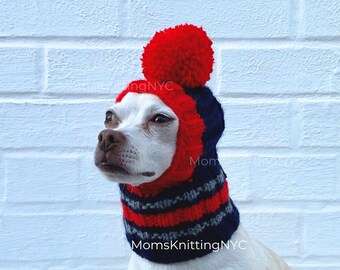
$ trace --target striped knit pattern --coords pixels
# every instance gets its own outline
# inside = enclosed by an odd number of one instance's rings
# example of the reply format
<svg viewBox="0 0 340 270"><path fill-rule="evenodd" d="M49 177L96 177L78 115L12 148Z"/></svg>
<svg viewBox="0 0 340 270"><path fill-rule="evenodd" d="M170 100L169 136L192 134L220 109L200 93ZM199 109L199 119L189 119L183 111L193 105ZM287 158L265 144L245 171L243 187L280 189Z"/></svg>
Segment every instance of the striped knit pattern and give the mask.
<svg viewBox="0 0 340 270"><path fill-rule="evenodd" d="M193 174L193 178L176 186L167 189L161 192L157 196L151 197L142 197L132 193L128 190L124 184L120 185L122 203L124 214L124 223L128 240L134 252L151 261L162 263L171 263L188 260L205 255L213 251L211 249L195 250L172 249L170 250L137 248L132 246L132 243L161 243L177 241L183 243L190 241L204 243L227 242L239 225L239 214L237 209L228 195L228 187L225 174L219 165L207 167L201 166L197 166L196 173ZM202 168L205 168L205 173L199 173Z"/></svg>

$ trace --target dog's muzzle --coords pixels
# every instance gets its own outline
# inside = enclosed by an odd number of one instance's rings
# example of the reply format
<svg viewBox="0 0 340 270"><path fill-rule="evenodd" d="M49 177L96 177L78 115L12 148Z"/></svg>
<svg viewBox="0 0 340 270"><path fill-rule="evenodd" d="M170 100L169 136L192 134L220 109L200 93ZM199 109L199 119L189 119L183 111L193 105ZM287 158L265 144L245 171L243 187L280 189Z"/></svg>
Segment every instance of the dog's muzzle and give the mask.
<svg viewBox="0 0 340 270"><path fill-rule="evenodd" d="M122 144L125 140L125 136L121 132L109 129L104 129L106 130L101 131L98 136L98 148L104 152L106 152L105 153L110 151L114 148Z"/></svg>
<svg viewBox="0 0 340 270"><path fill-rule="evenodd" d="M123 133L113 130L109 129L105 129L99 133L98 137L98 141L97 148L95 154L95 165L103 170L116 171L125 170L119 166L114 161L117 154L118 150L124 143L126 139Z"/></svg>

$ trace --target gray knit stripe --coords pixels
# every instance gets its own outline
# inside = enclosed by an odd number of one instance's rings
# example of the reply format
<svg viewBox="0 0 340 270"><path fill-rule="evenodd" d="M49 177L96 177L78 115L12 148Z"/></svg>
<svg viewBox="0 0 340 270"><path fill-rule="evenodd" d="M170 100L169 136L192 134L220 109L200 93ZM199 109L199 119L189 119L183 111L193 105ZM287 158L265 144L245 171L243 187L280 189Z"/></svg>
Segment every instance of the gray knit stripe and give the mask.
<svg viewBox="0 0 340 270"><path fill-rule="evenodd" d="M148 203L144 204L139 201L136 201L128 197L121 192L121 197L124 202L131 208L135 210L142 210L157 209L164 210L180 202L186 201L189 202L194 200L202 193L207 193L216 189L216 186L224 182L225 178L223 171L215 178L209 181L202 186L200 186L194 190L189 191L177 196L173 199L168 199L157 201L154 203Z"/></svg>
<svg viewBox="0 0 340 270"><path fill-rule="evenodd" d="M179 237L188 236L195 236L201 233L205 229L209 227L217 226L221 222L224 217L233 212L233 207L231 202L229 201L228 205L217 215L209 220L205 221L201 224L197 224L193 227L189 227L189 228L185 230L175 231L171 231L164 233L154 233L142 232L137 228L131 226L124 220L125 229L128 234L137 234L137 236L143 240L158 240L169 241L178 239Z"/></svg>

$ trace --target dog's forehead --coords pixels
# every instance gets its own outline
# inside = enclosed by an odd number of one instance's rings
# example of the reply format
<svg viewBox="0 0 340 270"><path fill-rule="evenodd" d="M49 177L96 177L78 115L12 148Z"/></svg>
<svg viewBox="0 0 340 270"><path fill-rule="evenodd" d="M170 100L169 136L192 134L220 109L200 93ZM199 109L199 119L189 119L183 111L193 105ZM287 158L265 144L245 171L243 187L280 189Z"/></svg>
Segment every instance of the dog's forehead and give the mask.
<svg viewBox="0 0 340 270"><path fill-rule="evenodd" d="M131 92L127 93L121 101L113 104L110 108L114 110L117 113L123 115L142 115L147 113L151 113L153 111L160 110L164 110L169 112L173 112L160 98L155 95L147 93L135 93Z"/></svg>

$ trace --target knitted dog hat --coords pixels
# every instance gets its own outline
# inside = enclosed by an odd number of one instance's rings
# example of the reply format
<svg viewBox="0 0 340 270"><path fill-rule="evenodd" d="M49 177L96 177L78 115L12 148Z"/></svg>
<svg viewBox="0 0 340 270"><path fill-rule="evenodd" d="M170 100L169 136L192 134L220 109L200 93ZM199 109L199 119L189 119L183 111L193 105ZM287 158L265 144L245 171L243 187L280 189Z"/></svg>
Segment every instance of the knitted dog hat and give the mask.
<svg viewBox="0 0 340 270"><path fill-rule="evenodd" d="M192 25L185 24L157 32L144 49L142 60L143 72L146 80L133 81L116 97L116 102L120 102L128 92L132 92L141 94L146 93L155 95L174 111L179 120L179 127L177 135L176 150L171 165L159 178L152 182L134 186L127 184L120 184L126 234L130 244L135 252L151 261L162 263L168 263L184 261L205 255L212 251L212 247L198 250L154 249L134 248L134 244L141 242L170 244L168 241L212 243L229 240L239 223L238 211L229 197L226 176L218 161L216 145L224 130L224 118L221 106L205 83L209 80L213 65L213 57L212 42L203 29Z"/></svg>
<svg viewBox="0 0 340 270"><path fill-rule="evenodd" d="M146 80L132 81L127 88L118 95L115 102L120 102L128 92L147 93L156 95L175 112L179 120L176 151L170 168L157 180L137 187L128 186L130 190L138 194L153 195L165 188L175 185L190 178L195 168L195 161L215 151L217 143L224 129L224 123L223 112L219 103L208 88L203 85L210 79L214 60L213 56L212 43L204 30L193 25L184 24L157 32L144 49L142 60L143 72Z"/></svg>

